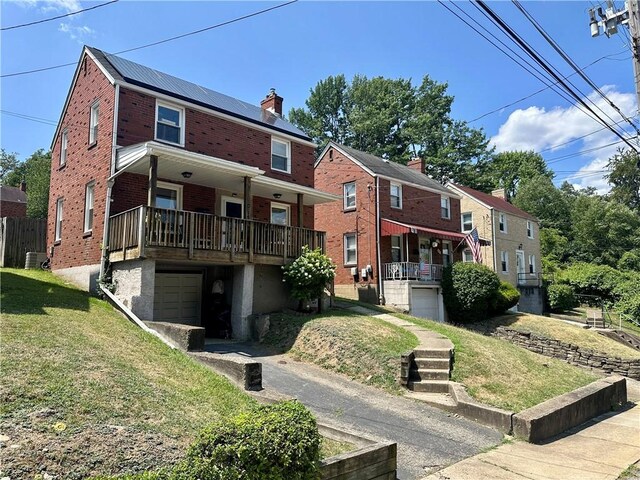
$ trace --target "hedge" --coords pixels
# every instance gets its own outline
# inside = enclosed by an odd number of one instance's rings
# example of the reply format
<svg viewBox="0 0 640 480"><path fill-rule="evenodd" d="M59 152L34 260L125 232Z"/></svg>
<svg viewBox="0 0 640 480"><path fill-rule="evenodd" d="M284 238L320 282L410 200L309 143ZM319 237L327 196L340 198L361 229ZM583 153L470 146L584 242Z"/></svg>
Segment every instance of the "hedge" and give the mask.
<svg viewBox="0 0 640 480"><path fill-rule="evenodd" d="M499 289L500 281L495 273L484 265L471 263L458 262L444 268L442 282L443 298L449 317L452 321L461 323L479 321L486 319Z"/></svg>

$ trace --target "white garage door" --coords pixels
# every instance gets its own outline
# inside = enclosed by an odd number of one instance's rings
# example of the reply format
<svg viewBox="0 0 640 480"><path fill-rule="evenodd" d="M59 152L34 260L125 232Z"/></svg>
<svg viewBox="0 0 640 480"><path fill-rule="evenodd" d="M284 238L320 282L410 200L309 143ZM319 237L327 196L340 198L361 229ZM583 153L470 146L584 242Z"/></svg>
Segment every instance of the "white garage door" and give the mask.
<svg viewBox="0 0 640 480"><path fill-rule="evenodd" d="M417 317L426 318L437 321L442 321L439 317L439 310L437 289L427 288L411 288L411 314Z"/></svg>
<svg viewBox="0 0 640 480"><path fill-rule="evenodd" d="M158 273L155 278L154 321L161 321L194 325L201 325L202 274L168 273Z"/></svg>

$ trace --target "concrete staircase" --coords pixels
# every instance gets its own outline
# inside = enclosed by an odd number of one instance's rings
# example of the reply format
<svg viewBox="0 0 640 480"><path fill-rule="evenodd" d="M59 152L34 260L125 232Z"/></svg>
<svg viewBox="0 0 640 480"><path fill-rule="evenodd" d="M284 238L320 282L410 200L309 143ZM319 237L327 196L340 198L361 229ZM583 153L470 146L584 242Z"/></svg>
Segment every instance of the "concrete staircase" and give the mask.
<svg viewBox="0 0 640 480"><path fill-rule="evenodd" d="M408 371L407 388L412 391L426 393L449 393L449 383L453 350L452 346L445 345L446 341L439 339L432 339L430 343L443 344L426 347L422 345L417 348L413 351L412 359L408 359Z"/></svg>

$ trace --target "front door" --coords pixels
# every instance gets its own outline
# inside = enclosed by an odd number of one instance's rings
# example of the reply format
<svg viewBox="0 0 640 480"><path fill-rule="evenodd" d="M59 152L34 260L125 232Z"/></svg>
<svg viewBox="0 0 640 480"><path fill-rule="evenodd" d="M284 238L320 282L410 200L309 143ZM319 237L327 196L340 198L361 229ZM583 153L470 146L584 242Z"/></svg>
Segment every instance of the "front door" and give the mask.
<svg viewBox="0 0 640 480"><path fill-rule="evenodd" d="M420 274L421 279L426 280L430 280L432 275L431 271L432 255L431 247L430 243L429 238L420 237L419 242L419 252Z"/></svg>
<svg viewBox="0 0 640 480"><path fill-rule="evenodd" d="M516 263L517 281L519 282L524 278L525 270L525 258L524 251L518 250L516 250Z"/></svg>
<svg viewBox="0 0 640 480"><path fill-rule="evenodd" d="M222 247L228 249L232 249L234 246L239 247L242 241L241 238L242 234L241 230L243 225L237 225L233 221L224 219L222 222ZM222 217L243 219L244 215L244 200L231 197L222 197Z"/></svg>

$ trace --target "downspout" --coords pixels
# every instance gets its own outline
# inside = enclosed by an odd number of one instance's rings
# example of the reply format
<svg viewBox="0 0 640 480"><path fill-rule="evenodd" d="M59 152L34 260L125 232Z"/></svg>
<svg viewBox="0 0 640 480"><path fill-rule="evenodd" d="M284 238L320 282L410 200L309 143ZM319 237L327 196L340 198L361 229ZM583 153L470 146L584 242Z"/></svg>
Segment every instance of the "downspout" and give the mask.
<svg viewBox="0 0 640 480"><path fill-rule="evenodd" d="M102 258L100 264L100 272L99 279L103 279L106 269L109 231L109 223L112 189L115 182L112 178L107 181L107 191L105 203L103 232L102 243ZM112 152L110 164L110 172L109 177L113 176L115 172L117 139L118 112L119 110L119 95L120 85L116 83L115 90L112 135Z"/></svg>
<svg viewBox="0 0 640 480"><path fill-rule="evenodd" d="M385 305L384 288L384 284L382 276L382 272L380 240L380 231L381 227L380 216L379 193L379 178L380 177L376 176L376 187L375 191L376 199L376 241L377 269L378 283L379 301L380 305Z"/></svg>

